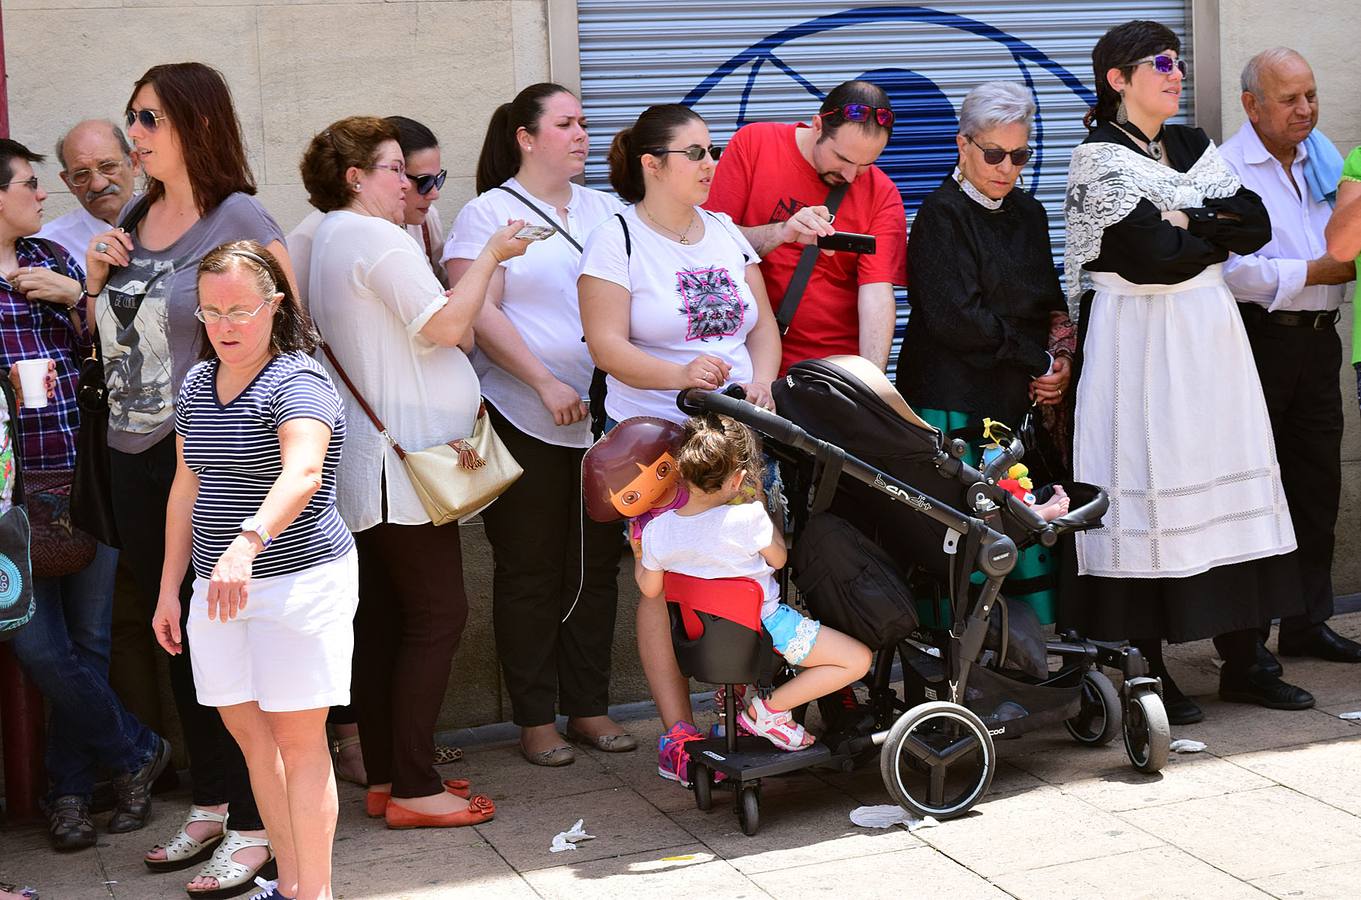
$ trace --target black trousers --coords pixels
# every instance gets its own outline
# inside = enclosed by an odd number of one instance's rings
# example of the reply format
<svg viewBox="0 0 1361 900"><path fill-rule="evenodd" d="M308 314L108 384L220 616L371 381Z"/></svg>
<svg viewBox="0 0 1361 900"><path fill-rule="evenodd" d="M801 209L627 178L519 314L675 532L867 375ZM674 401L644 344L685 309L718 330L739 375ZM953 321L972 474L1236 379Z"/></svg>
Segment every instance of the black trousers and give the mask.
<svg viewBox="0 0 1361 900"><path fill-rule="evenodd" d="M391 783L393 797L408 798L435 795L442 791L441 776L434 767L434 731L449 679L452 660L468 616L458 525L401 525L384 523L354 534L359 556L359 602L355 620L355 647L351 701L357 713L366 772L371 784Z"/></svg>
<svg viewBox="0 0 1361 900"><path fill-rule="evenodd" d="M244 758L215 707L198 704L193 678L190 646L186 628L193 578L192 567L180 588L183 652L169 660L171 685L189 756L193 804L201 806L229 803L233 830L259 830L264 828L255 803ZM158 599L165 548L166 509L176 467L175 438L172 434L142 453L132 454L111 450L112 499L118 530L123 542L122 557L131 572L145 607L145 622L150 622Z"/></svg>
<svg viewBox="0 0 1361 900"><path fill-rule="evenodd" d="M516 725L528 727L553 723L557 709L570 718L606 715L617 602L617 576L623 543L620 523L597 523L585 516L580 491L582 450L549 444L518 430L488 403L494 428L525 472L482 516L494 556L494 624L498 651Z"/></svg>
<svg viewBox="0 0 1361 900"><path fill-rule="evenodd" d="M1302 615L1281 618L1281 634L1296 633L1328 621L1334 610L1331 571L1341 487L1341 451L1343 420L1340 380L1342 349L1336 328L1287 327L1270 323L1261 312L1244 304L1242 309L1270 417L1284 489L1298 544L1299 588L1306 609Z"/></svg>

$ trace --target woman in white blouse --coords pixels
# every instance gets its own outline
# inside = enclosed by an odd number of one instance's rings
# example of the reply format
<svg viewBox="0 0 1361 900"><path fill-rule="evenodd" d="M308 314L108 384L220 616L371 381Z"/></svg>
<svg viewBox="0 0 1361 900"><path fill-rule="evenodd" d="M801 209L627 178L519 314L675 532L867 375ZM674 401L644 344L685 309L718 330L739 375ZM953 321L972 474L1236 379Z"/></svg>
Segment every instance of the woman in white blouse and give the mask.
<svg viewBox="0 0 1361 900"><path fill-rule="evenodd" d="M471 435L480 402L478 379L463 350L471 348L471 325L481 307L490 277L500 263L523 252L527 244L512 237L524 222L514 221L494 233L457 288L446 293L434 276L423 250L401 227L408 184L396 126L376 117L352 117L336 122L312 139L301 163L302 175L312 204L327 214L314 236L309 279L310 312L335 359L396 441L418 449ZM369 420L351 392L342 388L350 430L338 474L338 506L359 550L360 601L357 613L354 691L369 787L367 811L395 828L478 824L491 818L495 808L486 797L467 798L467 782L443 783L432 762L434 728L467 612L458 529L433 527L396 453Z"/></svg>
<svg viewBox="0 0 1361 900"><path fill-rule="evenodd" d="M581 460L592 439L585 401L594 368L582 336L576 281L585 234L624 207L614 196L572 183L584 170L589 141L579 99L559 84L532 84L495 111L486 134L477 171L478 196L461 210L443 252L451 284L461 284L491 234L510 216L558 230L518 258L501 265L492 277L488 300L475 323L478 352L474 358L495 429L526 472L482 517L494 552L494 617L497 648L524 757L535 765L558 766L574 762L575 754L556 729L557 712L567 716L567 738L607 752L633 751L637 742L607 715L620 548L618 527L594 522L584 514L580 492Z"/></svg>

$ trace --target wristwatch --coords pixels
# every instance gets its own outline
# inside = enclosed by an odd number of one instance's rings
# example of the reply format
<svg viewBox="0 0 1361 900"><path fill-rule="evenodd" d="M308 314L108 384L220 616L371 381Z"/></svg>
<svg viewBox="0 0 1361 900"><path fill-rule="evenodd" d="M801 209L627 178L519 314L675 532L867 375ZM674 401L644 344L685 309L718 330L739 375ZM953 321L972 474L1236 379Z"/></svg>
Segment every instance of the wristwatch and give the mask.
<svg viewBox="0 0 1361 900"><path fill-rule="evenodd" d="M268 531L263 523L259 518L252 516L242 521L240 525L240 529L243 534L248 533L254 533L261 541L264 548L268 548L272 542L273 538Z"/></svg>

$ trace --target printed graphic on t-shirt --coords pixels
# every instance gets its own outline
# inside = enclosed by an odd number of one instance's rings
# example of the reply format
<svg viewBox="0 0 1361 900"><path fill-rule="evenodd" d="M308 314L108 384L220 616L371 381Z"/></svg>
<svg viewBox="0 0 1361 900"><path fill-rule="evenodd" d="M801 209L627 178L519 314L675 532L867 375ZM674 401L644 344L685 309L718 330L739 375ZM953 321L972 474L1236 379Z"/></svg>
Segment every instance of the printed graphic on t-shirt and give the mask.
<svg viewBox="0 0 1361 900"><path fill-rule="evenodd" d="M679 311L687 317L686 341L726 337L737 333L742 326L747 306L726 267L715 267L677 272L677 289L681 302Z"/></svg>
<svg viewBox="0 0 1361 900"><path fill-rule="evenodd" d="M789 197L780 201L772 212L768 221L769 224L777 223L786 221L792 217L798 210L809 205L793 197Z"/></svg>
<svg viewBox="0 0 1361 900"><path fill-rule="evenodd" d="M149 433L165 421L173 407L172 376L172 358L169 345L167 296L174 267L173 261L134 258L129 265L118 271L108 286L108 305L103 307L98 329L105 336L103 344L109 393L110 426L113 430L135 433Z"/></svg>

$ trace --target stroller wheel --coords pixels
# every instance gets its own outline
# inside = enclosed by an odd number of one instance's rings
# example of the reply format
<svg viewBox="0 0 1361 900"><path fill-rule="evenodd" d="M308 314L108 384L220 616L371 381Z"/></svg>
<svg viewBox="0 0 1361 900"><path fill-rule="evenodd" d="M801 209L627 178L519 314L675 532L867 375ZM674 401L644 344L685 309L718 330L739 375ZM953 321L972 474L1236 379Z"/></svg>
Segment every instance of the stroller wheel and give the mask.
<svg viewBox="0 0 1361 900"><path fill-rule="evenodd" d="M754 836L759 828L759 794L756 787L743 787L740 795L738 812L740 824L744 834L748 836Z"/></svg>
<svg viewBox="0 0 1361 900"><path fill-rule="evenodd" d="M706 765L694 765L692 774L693 788L696 806L700 811L707 811L711 808L713 783L712 773Z"/></svg>
<svg viewBox="0 0 1361 900"><path fill-rule="evenodd" d="M943 700L917 705L899 717L890 730L882 749L880 760L881 774L886 787L895 802L915 815L944 819L962 815L984 796L994 775L997 763L993 741L985 724L976 714L960 705Z"/></svg>
<svg viewBox="0 0 1361 900"><path fill-rule="evenodd" d="M1077 714L1063 723L1070 734L1078 743L1091 746L1103 746L1110 743L1121 730L1122 714L1120 695L1108 677L1095 668L1083 674L1081 689L1081 705Z"/></svg>
<svg viewBox="0 0 1361 900"><path fill-rule="evenodd" d="M1153 691L1143 691L1130 698L1124 721L1124 742L1130 762L1137 771L1151 774L1159 772L1168 762L1170 739L1170 728L1165 708L1161 697Z"/></svg>

